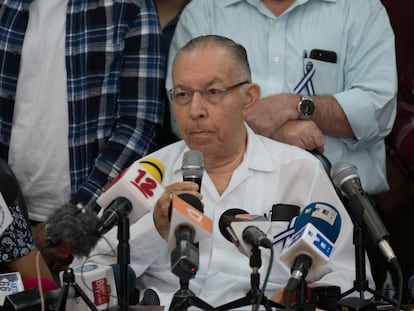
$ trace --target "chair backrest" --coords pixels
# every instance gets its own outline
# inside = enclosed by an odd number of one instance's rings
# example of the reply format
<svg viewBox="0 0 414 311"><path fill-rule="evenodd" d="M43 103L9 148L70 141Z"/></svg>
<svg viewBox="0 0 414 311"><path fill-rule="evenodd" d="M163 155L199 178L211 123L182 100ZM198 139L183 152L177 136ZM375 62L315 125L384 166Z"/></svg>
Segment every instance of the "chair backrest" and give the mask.
<svg viewBox="0 0 414 311"><path fill-rule="evenodd" d="M331 169L332 166L329 160L320 152L317 150L316 149L308 151L313 154L321 163L328 175L329 177L331 172Z"/></svg>

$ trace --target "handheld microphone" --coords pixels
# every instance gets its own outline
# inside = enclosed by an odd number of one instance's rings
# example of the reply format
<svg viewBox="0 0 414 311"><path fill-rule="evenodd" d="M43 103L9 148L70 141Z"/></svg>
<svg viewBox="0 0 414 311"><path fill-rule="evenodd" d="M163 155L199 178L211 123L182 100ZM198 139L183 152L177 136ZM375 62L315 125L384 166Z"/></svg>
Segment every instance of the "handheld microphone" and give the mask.
<svg viewBox="0 0 414 311"><path fill-rule="evenodd" d="M332 254L333 248L340 231L341 219L338 211L331 205L327 203L315 202L306 206L296 220L295 225L295 233L288 242L282 252L280 258L288 267L291 267L291 276L286 287L290 291L294 290L303 278L306 278L308 274L311 275L321 266L327 263Z"/></svg>
<svg viewBox="0 0 414 311"><path fill-rule="evenodd" d="M252 246L261 246L267 248L272 248L272 242L267 238L266 233L269 231L271 224L269 220L262 216L252 215L241 209L229 209L223 213L219 220L219 227L220 231L225 238L236 246L241 253L249 257L250 257Z"/></svg>
<svg viewBox="0 0 414 311"><path fill-rule="evenodd" d="M153 209L156 203L165 190L160 184L164 175L165 169L161 162L153 158L145 158L135 162L128 168L119 174L109 185L99 197L96 203L105 210L109 206L115 207L112 204L116 199L121 198L130 202L131 208L128 215L130 223L134 223L144 215ZM109 211L108 215L113 213Z"/></svg>
<svg viewBox="0 0 414 311"><path fill-rule="evenodd" d="M356 166L345 161L341 161L333 165L331 172L331 176L334 184L344 192L349 197L349 205L352 211L356 215L350 215L360 219L362 214L362 220L372 238L379 248L388 262L392 262L396 257L391 246L387 240L389 237L389 233L380 218L376 211L375 205L371 197L363 190L360 179L358 175Z"/></svg>
<svg viewBox="0 0 414 311"><path fill-rule="evenodd" d="M175 194L172 199L172 210L170 224L170 231L168 241L170 249L175 246L171 253L171 268L173 273L183 279L189 279L197 273L199 260L198 249L194 243L202 239L207 237L211 234L212 222L208 217L203 214L203 207L201 201L196 197L188 193L184 193L177 196Z"/></svg>
<svg viewBox="0 0 414 311"><path fill-rule="evenodd" d="M183 158L182 165L182 169L183 181L191 181L197 183L199 187L198 191L200 192L202 179L204 168L204 161L203 154L199 151L194 150L190 150L185 152Z"/></svg>

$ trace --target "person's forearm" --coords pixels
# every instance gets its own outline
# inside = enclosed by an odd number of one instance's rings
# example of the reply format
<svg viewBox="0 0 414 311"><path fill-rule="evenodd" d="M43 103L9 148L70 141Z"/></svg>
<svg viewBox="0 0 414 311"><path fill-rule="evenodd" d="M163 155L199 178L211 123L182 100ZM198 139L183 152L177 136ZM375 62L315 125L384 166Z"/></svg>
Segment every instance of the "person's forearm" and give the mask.
<svg viewBox="0 0 414 311"><path fill-rule="evenodd" d="M335 137L339 137L354 138L354 134L349 122L344 112L339 104L336 99L332 96L312 96L316 109L313 118L312 118L324 134Z"/></svg>
<svg viewBox="0 0 414 311"><path fill-rule="evenodd" d="M23 279L32 278L37 277L36 257L39 251L36 248L24 256L14 260L6 264L8 268L12 271L19 271ZM49 279L53 279L52 273L45 262L41 254L40 254L39 263L40 277L45 277Z"/></svg>

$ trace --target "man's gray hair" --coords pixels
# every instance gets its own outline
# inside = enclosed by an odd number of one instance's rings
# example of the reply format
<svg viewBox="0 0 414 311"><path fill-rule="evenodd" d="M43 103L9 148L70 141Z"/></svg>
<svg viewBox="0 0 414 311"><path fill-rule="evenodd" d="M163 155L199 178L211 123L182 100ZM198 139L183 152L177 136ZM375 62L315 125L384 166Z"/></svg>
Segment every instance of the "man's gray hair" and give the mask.
<svg viewBox="0 0 414 311"><path fill-rule="evenodd" d="M196 37L187 42L184 46L179 49L174 59L174 63L178 56L183 53L192 51L201 48L212 45L217 47L226 49L230 54L234 60L241 72L247 75L250 82L251 79L251 72L246 50L242 45L226 37L217 35L204 35L202 36Z"/></svg>

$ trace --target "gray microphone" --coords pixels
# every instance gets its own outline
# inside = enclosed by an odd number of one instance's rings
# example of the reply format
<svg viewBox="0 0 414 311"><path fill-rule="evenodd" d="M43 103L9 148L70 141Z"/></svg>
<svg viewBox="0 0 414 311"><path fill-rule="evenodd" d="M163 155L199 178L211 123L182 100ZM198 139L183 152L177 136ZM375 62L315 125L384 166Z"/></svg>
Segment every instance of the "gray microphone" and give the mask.
<svg viewBox="0 0 414 311"><path fill-rule="evenodd" d="M358 175L356 166L345 161L340 161L331 167L331 178L336 187L340 188L348 197L350 206L352 210L362 216L362 219L371 236L389 263L397 258L387 239L390 235L376 211L375 205L371 197L362 188L360 179Z"/></svg>
<svg viewBox="0 0 414 311"><path fill-rule="evenodd" d="M199 151L194 150L190 150L185 152L183 158L182 165L182 169L183 181L189 181L197 183L199 187L199 191L200 193L203 173L204 171L204 161L203 154Z"/></svg>

